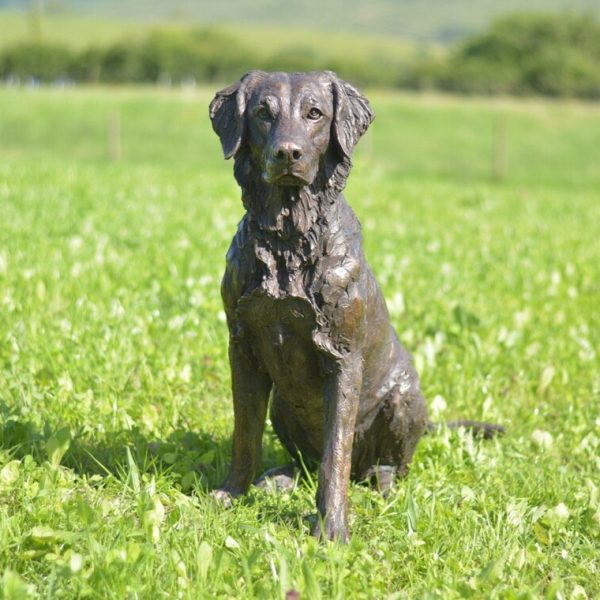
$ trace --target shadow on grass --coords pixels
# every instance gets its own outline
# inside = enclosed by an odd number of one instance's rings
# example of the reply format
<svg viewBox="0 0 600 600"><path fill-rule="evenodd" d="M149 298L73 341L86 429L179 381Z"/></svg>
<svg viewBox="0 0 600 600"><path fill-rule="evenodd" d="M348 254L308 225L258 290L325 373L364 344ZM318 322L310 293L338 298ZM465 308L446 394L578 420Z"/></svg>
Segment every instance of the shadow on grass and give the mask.
<svg viewBox="0 0 600 600"><path fill-rule="evenodd" d="M207 432L176 429L164 439L150 438L137 427L125 430L98 432L97 436L87 428L69 431L68 448L61 460L61 465L71 469L79 475L113 476L124 481L129 477L132 459L140 474L149 473L157 477L162 476L183 482L187 474L189 483L195 479L189 476L194 473L201 486L208 490L220 484L226 474L231 454L231 438L219 439ZM57 433L47 424L41 428L35 423L14 412L6 403L0 401L0 449L8 451L17 460L29 454L40 464L48 460L47 443ZM264 442L265 468L276 466L281 459L282 451L272 435L265 434ZM189 486L183 484L184 490Z"/></svg>

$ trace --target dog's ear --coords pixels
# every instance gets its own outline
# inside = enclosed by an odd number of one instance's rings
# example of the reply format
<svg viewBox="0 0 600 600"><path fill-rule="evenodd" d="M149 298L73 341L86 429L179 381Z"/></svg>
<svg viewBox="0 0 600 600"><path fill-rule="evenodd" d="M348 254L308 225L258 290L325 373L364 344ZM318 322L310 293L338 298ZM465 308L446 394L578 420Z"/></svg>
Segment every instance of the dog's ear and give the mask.
<svg viewBox="0 0 600 600"><path fill-rule="evenodd" d="M360 138L365 132L373 120L375 116L366 97L351 85L340 79L334 72L327 72L330 77L333 91L334 108L333 133L340 150L345 157L350 158L354 147Z"/></svg>
<svg viewBox="0 0 600 600"><path fill-rule="evenodd" d="M249 71L238 82L216 93L209 107L209 112L213 129L220 139L225 159L235 156L241 145L244 136L246 104L254 85L265 77L266 73L262 71Z"/></svg>

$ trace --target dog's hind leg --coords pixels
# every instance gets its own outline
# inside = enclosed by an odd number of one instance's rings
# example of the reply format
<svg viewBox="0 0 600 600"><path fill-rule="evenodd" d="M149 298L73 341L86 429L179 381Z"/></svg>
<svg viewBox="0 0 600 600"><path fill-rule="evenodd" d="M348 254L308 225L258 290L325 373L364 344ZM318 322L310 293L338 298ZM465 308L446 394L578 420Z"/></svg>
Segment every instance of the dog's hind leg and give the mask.
<svg viewBox="0 0 600 600"><path fill-rule="evenodd" d="M419 439L426 430L428 424L425 404L417 384L407 389L401 385L396 385L391 389L367 432L362 435L357 448L355 471L358 481L365 481L386 495L392 490L396 479L406 475Z"/></svg>

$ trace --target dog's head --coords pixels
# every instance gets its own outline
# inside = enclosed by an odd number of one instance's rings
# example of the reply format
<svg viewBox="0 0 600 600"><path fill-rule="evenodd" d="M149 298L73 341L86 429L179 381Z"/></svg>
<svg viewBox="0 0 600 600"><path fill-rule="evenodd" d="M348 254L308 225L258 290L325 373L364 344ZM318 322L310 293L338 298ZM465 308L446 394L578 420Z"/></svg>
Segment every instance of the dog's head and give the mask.
<svg viewBox="0 0 600 600"><path fill-rule="evenodd" d="M274 186L304 187L312 184L324 162L331 162L330 176L339 162L350 166L350 156L355 145L374 118L367 99L353 87L329 71L305 73L268 73L261 71L251 71L235 84L217 93L210 105L210 116L213 128L220 138L225 158L247 158L265 183Z"/></svg>

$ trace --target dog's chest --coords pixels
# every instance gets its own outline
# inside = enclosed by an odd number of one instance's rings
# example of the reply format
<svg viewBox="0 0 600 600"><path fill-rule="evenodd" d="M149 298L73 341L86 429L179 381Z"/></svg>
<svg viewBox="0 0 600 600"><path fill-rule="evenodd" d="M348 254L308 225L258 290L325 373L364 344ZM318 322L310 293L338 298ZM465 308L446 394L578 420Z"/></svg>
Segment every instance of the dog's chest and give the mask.
<svg viewBox="0 0 600 600"><path fill-rule="evenodd" d="M306 401L306 390L320 389L320 382L315 381L320 371L317 347L313 338L317 322L317 314L309 299L291 295L275 297L260 287L239 299L237 312L239 321L243 329L252 341L253 349L260 358L276 385L292 402L295 395L294 390L305 390L298 399L301 404Z"/></svg>
<svg viewBox="0 0 600 600"><path fill-rule="evenodd" d="M320 277L321 261L311 253L314 248L275 250L257 240L253 246L253 278L247 278L238 302L237 311L239 320L261 337L271 330L292 331L296 334L309 339L323 316L318 300L321 284ZM275 332L273 341L277 343L281 336Z"/></svg>
<svg viewBox="0 0 600 600"><path fill-rule="evenodd" d="M282 346L282 336L289 332L302 337L310 336L316 324L316 311L308 299L293 295L283 295L273 296L266 288L258 287L250 293L243 296L238 303L238 316L243 323L261 337L270 337L276 346Z"/></svg>
<svg viewBox="0 0 600 600"><path fill-rule="evenodd" d="M238 302L237 311L239 320L257 336L268 337L270 342L280 349L291 334L305 338L310 335L316 324L317 317L316 308L311 300L310 286L312 282L312 274L309 262L295 252L289 251L276 252L260 243L254 243L254 253L255 267L251 270L258 275L253 281L248 283Z"/></svg>
<svg viewBox="0 0 600 600"><path fill-rule="evenodd" d="M275 251L267 246L257 242L254 247L254 253L257 266L256 270L260 275L259 288L273 298L284 298L291 296L307 299L309 298L314 272L314 263L307 254L299 249L286 249Z"/></svg>

